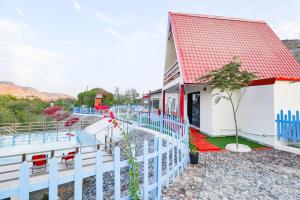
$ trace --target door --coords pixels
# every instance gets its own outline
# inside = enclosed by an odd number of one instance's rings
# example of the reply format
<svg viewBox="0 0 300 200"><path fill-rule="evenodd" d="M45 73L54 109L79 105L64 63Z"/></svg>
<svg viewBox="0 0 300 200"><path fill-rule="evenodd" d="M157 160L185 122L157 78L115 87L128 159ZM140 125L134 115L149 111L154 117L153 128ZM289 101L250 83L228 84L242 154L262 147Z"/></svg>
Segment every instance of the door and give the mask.
<svg viewBox="0 0 300 200"><path fill-rule="evenodd" d="M199 128L200 126L200 92L194 92L196 93L192 93L188 94L188 106L187 104L188 110L188 116L190 124L194 126Z"/></svg>

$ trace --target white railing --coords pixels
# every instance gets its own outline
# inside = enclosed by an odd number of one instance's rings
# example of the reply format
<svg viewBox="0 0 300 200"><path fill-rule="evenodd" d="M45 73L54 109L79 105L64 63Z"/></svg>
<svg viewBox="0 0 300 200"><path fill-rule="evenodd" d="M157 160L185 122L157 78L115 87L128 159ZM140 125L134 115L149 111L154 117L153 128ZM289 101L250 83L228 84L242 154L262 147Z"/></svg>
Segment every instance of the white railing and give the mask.
<svg viewBox="0 0 300 200"><path fill-rule="evenodd" d="M134 144L132 149L133 155L139 164L144 166L140 172L143 177L140 184L142 199L149 199L149 191L153 199L160 199L162 189L164 185L168 186L171 181L182 171L186 168L189 161L189 124L179 122L159 116L159 121L157 116L147 115L144 116L140 114L137 119L139 120L137 124L145 128L144 130L155 131L158 135L163 133L166 141L163 147L161 137L154 136L154 151L149 153L149 146L148 141L144 141L143 146L143 155L135 156ZM39 181L32 182L30 172L31 166L29 162L25 161L20 164L20 168L19 179L12 188L0 188L0 199L16 196L25 200L29 200L29 193L43 189L49 188L49 199L58 199L58 186L62 184L74 181L74 199L79 200L83 199L82 190L83 179L87 177L96 176L96 199L103 199L103 173L114 170L114 199L129 199L129 196L121 193L121 169L129 166L127 160L120 161L120 148L116 146L113 153L113 161L108 163L103 163L102 151L99 147L95 153L95 159L86 164L82 157L82 153L77 149L74 162L74 169L68 173L64 174L58 174L58 159L54 156L50 158L46 168L48 175ZM149 169L148 165L150 160L154 160L153 181L149 182ZM163 162L167 163L165 169L163 169Z"/></svg>

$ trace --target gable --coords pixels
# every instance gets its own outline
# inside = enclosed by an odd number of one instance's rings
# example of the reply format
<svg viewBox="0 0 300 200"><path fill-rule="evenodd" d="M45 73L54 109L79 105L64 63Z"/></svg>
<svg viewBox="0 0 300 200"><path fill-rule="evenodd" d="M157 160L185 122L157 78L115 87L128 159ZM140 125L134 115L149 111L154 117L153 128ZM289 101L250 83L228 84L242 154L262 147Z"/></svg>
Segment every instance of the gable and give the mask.
<svg viewBox="0 0 300 200"><path fill-rule="evenodd" d="M252 72L256 72L260 79L267 78L287 77L292 78L300 78L300 66L280 40L268 25L262 21L255 21L211 16L174 13L169 13L169 19L172 29L178 58L180 65L180 69L185 83L197 83L196 79L214 69L220 68L225 64L230 62L234 56L238 56L242 63L243 70L247 70Z"/></svg>

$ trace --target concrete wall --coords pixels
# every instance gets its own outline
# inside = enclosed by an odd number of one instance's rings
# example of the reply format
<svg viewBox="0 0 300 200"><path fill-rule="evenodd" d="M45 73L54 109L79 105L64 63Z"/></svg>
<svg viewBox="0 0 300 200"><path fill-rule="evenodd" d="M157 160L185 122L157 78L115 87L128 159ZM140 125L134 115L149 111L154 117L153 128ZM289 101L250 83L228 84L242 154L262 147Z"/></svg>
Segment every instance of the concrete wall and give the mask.
<svg viewBox="0 0 300 200"><path fill-rule="evenodd" d="M213 132L213 100L212 96L210 92L201 90L200 93L200 129L203 133L210 134Z"/></svg>
<svg viewBox="0 0 300 200"><path fill-rule="evenodd" d="M274 90L275 102L274 106L276 115L281 109L285 111L289 110L293 111L300 110L300 82L277 81L276 81L274 85Z"/></svg>
<svg viewBox="0 0 300 200"><path fill-rule="evenodd" d="M237 114L237 119L239 134L251 140L270 145L274 145L275 139L274 120L274 85L266 85L264 86L256 86L248 87L245 92L240 103L239 108ZM233 135L235 134L235 130L233 114L232 107L229 101L223 99L217 104L212 103L213 115L213 129L210 135L214 136ZM235 108L239 98L242 94L243 90L237 93L233 96Z"/></svg>
<svg viewBox="0 0 300 200"><path fill-rule="evenodd" d="M216 105L215 100L216 96L213 97L213 94L218 93L219 93L219 91L215 91L212 93L208 93L211 97L212 121L212 130L209 134L213 136L233 135L234 131L234 121L232 108L231 104L228 100L224 99L221 99Z"/></svg>
<svg viewBox="0 0 300 200"><path fill-rule="evenodd" d="M240 131L239 130L240 135L241 135L255 141L274 146L276 137L274 137L276 134L274 128L275 121L274 116L274 85L265 85L263 86L256 86L248 87L246 92L241 102L240 107L238 113L238 123Z"/></svg>
<svg viewBox="0 0 300 200"><path fill-rule="evenodd" d="M300 110L300 82L277 81L276 81L274 85L274 99L275 97L274 106L274 118L276 118L276 116L282 109L286 114L288 110L291 110L293 115L298 110ZM283 139L279 142L275 139L275 144L280 145L286 145L286 143ZM274 126L275 133L277 133L277 127L275 123Z"/></svg>

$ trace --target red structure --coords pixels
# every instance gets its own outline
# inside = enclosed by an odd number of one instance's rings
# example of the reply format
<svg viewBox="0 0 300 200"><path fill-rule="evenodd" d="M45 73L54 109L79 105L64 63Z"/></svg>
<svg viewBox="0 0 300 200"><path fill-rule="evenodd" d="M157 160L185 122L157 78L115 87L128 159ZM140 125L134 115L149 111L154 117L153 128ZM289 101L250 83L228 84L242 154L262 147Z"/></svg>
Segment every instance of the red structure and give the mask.
<svg viewBox="0 0 300 200"><path fill-rule="evenodd" d="M102 105L102 100L104 96L105 95L101 92L97 93L97 94L95 98L94 107L95 110L107 112L109 111L109 106L106 106Z"/></svg>

